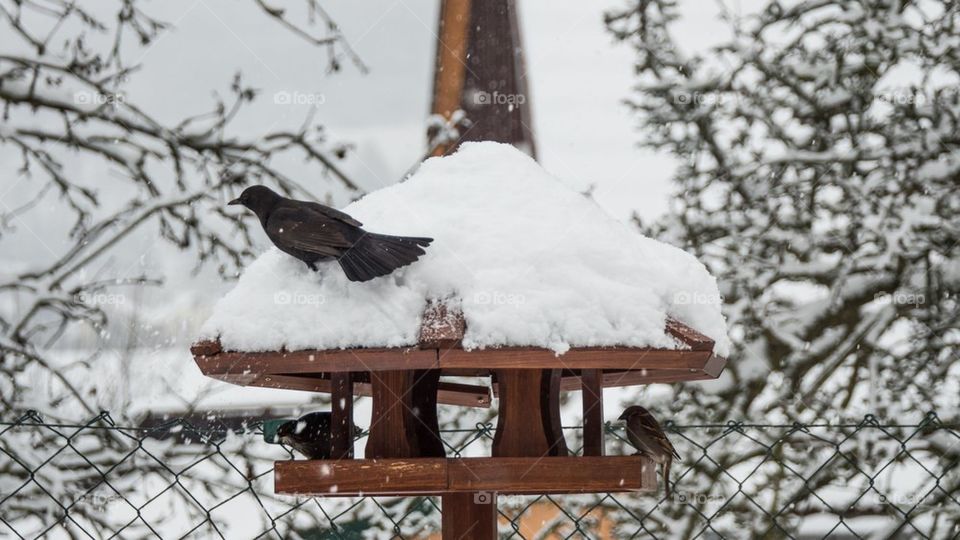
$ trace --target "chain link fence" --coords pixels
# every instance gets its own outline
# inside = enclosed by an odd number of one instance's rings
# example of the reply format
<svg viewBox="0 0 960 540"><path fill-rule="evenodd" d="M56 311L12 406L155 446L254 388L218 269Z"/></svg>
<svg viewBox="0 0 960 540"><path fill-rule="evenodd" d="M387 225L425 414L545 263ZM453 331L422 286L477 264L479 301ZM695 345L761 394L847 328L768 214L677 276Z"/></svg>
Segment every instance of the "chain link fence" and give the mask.
<svg viewBox="0 0 960 540"><path fill-rule="evenodd" d="M930 413L914 424L889 424L870 416L857 421L833 424L761 424L738 422L692 425L664 425L684 460L671 471L673 494L612 494L552 496L499 496L501 538L960 538L960 426ZM106 412L78 425L46 422L39 414L32 412L0 422L0 538L292 538L297 539L438 538L442 507L437 497L375 498L296 498L273 494L272 461L292 457L286 448L265 443L257 421L231 431L196 426L179 418L149 427L119 427ZM471 428L443 430L448 456L475 455L491 443L495 426L484 423ZM608 454L631 453L619 428L607 426ZM565 428L569 442L579 441L579 427Z"/></svg>

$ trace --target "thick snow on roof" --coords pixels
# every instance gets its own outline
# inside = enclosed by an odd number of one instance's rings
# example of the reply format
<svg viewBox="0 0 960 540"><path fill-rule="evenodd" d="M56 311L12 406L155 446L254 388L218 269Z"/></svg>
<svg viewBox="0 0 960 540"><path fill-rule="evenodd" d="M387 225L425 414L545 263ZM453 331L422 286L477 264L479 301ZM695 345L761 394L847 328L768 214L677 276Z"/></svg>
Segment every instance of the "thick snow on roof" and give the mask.
<svg viewBox="0 0 960 540"><path fill-rule="evenodd" d="M609 216L591 199L564 186L526 155L508 145L486 142L465 144L455 155L427 160L414 175L402 183L373 192L344 209L372 232L435 238L424 257L394 274L363 283L348 282L336 262L322 263L319 272L310 271L301 261L271 248L247 268L233 290L220 300L202 330L203 338L219 337L226 350L255 351L405 346L415 344L427 299L453 299L461 304L467 327L463 347L540 346L562 353L572 346L620 346L679 348L678 343L663 332L668 313L717 341L715 353L726 356L730 347L715 280L697 259L677 248L645 237Z"/></svg>

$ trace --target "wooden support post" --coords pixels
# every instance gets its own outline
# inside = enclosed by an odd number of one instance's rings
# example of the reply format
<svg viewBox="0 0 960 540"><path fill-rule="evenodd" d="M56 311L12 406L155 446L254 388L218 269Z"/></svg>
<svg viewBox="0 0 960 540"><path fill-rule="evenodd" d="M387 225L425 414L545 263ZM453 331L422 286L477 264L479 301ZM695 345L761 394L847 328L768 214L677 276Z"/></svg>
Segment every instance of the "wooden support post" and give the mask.
<svg viewBox="0 0 960 540"><path fill-rule="evenodd" d="M583 451L583 456L603 456L605 452L603 426L603 401L602 370L596 369L582 369L581 373L583 424L583 440L584 444Z"/></svg>
<svg viewBox="0 0 960 540"><path fill-rule="evenodd" d="M353 372L338 372L331 374L331 451L330 455L332 459L352 459L354 454L353 390Z"/></svg>
<svg viewBox="0 0 960 540"><path fill-rule="evenodd" d="M446 493L442 495L442 535L443 539L464 540L488 540L497 538L497 494L492 491L491 492Z"/></svg>
<svg viewBox="0 0 960 540"><path fill-rule="evenodd" d="M439 384L440 370L416 370L413 375L414 379L411 399L417 443L420 457L445 457L445 450L439 429L437 413L437 392Z"/></svg>
<svg viewBox="0 0 960 540"><path fill-rule="evenodd" d="M544 429L550 449L549 456L567 456L569 452L562 430L559 399L562 369L550 369L542 371L541 390L541 412Z"/></svg>
<svg viewBox="0 0 960 540"><path fill-rule="evenodd" d="M366 458L406 458L419 456L415 424L417 422L412 413L411 393L412 389L412 370L397 370L395 371L370 371L371 390L373 402L369 435L365 453Z"/></svg>
<svg viewBox="0 0 960 540"><path fill-rule="evenodd" d="M553 400L543 392L553 386L549 380L551 370L529 369L505 369L496 371L499 388L499 406L497 426L491 453L496 457L541 457L551 455L557 445L556 430L553 425L553 405L557 407L557 425L559 425L559 398ZM557 392L559 388L559 378L556 385Z"/></svg>

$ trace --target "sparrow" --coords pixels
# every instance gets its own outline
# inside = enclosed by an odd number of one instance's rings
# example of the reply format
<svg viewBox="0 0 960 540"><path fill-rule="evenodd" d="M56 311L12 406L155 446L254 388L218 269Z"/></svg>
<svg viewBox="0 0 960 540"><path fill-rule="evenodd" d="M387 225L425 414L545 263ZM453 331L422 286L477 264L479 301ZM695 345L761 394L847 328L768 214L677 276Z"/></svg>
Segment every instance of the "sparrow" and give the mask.
<svg viewBox="0 0 960 540"><path fill-rule="evenodd" d="M229 202L228 205L242 205L256 214L265 232L274 245L284 252L302 261L312 270L316 271L318 262L336 260L350 281L363 282L392 273L396 269L412 263L425 253L424 248L430 245L433 238L393 236L368 232L361 228L362 224L344 212L314 202L294 200L281 196L267 187L258 185L246 188L239 197Z"/></svg>
<svg viewBox="0 0 960 540"><path fill-rule="evenodd" d="M634 455L642 455L649 458L662 466L662 474L664 481L666 497L670 498L669 471L674 458L680 461L680 456L668 439L659 423L648 410L640 406L630 406L620 415L619 420L626 420L626 431L629 442L639 451Z"/></svg>

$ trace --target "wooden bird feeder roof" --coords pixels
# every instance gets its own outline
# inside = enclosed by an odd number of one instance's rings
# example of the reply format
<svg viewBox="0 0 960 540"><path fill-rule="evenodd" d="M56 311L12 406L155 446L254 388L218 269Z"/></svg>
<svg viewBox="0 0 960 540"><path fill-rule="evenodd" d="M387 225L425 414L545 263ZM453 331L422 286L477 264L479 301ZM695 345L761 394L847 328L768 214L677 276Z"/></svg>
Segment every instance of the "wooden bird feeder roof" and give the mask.
<svg viewBox="0 0 960 540"><path fill-rule="evenodd" d="M197 341L190 349L203 375L234 384L330 393L330 373L353 372L360 374L354 380L354 395L370 395L369 373L381 371L439 369L444 376L487 376L497 369L562 369L561 391L581 390L580 372L586 369L602 370L602 387L616 387L713 379L721 375L727 360L712 353L715 341L676 319L668 319L664 331L675 338L682 347L675 349L624 347L575 347L560 356L547 348L515 346L466 350L460 346L467 326L461 312L446 309L444 304L432 303L424 312L417 346L408 347L250 352L224 350L218 340ZM487 387L441 381L438 396L439 403L465 406L490 407L490 395ZM497 393L495 382L492 390Z"/></svg>

